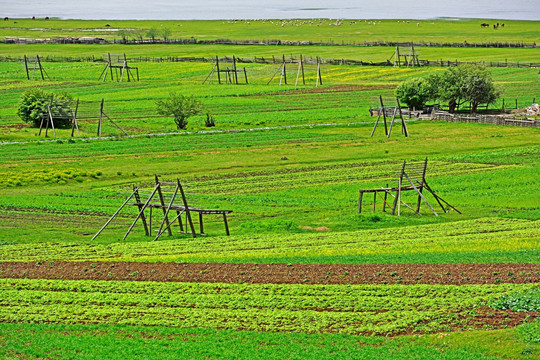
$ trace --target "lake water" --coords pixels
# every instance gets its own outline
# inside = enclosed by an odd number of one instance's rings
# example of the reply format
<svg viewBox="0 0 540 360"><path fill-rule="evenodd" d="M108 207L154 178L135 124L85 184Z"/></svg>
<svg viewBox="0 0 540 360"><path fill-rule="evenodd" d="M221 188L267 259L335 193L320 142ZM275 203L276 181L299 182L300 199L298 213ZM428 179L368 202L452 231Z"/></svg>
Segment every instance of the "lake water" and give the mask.
<svg viewBox="0 0 540 360"><path fill-rule="evenodd" d="M348 0L269 0L265 1L231 0L189 0L68 0L0 0L0 15L12 17L58 17L64 19L154 19L158 20L219 19L277 19L292 18L395 19L472 18L540 20L540 0L419 0L415 1L399 0L358 1Z"/></svg>

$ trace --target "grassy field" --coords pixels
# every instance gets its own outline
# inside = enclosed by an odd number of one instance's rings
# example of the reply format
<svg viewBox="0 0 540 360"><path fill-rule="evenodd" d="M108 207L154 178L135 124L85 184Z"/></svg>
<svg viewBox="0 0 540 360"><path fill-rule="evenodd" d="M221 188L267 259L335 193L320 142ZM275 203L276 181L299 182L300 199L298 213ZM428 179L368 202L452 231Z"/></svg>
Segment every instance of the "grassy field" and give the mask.
<svg viewBox="0 0 540 360"><path fill-rule="evenodd" d="M201 40L231 39L236 40L285 40L342 43L340 42L357 43L380 41L408 41L473 43L494 42L534 43L538 41L539 21L504 21L505 26L495 30L491 27L481 29L480 24L486 22L493 24L499 21L476 19L444 20L341 20L318 19L310 20L261 20L219 21L163 21L75 20L11 19L0 24L0 36L42 38L92 36L108 39L120 39L119 30L133 31L127 38L137 38L142 35L146 39L148 30L152 28L157 29L159 39L163 38L161 31L166 28L170 31L169 38L194 38Z"/></svg>
<svg viewBox="0 0 540 360"><path fill-rule="evenodd" d="M250 85L201 85L213 63L134 63L141 72L141 82L99 82L103 63L45 62L51 81L27 81L21 63L1 62L0 67L0 258L1 265L24 262L43 267L61 261L77 262L173 264L177 263L258 264L375 264L383 270L386 264L487 264L498 277L497 266L540 263L540 131L530 128L406 119L410 137L404 137L398 124L388 140L381 128L370 138L374 120L367 112L377 95L390 96L401 81L445 69L327 65L322 68L323 86L315 87L314 68L308 66L306 86L267 84L278 65L246 64ZM0 358L190 358L445 359L535 359L540 353L539 336L538 271L520 274L528 279L524 284L507 282L455 285L441 283L417 284L312 284L189 282L28 278L9 278L0 270ZM398 23L394 21L332 25L325 19L320 25L258 22L165 22L174 37L261 39L358 41L371 40L478 41L536 41L538 22L507 22L503 30L482 29L496 37L483 36L477 20ZM144 185L143 196L150 193L154 174L183 181L189 202L201 207L233 210L228 219L232 236L225 236L221 218L205 218L206 235L194 238L174 227L174 235L155 242L145 235L140 221L125 241L121 239L138 211L130 206L95 240L90 239L130 193L133 184ZM0 45L1 55L101 56L107 52L143 56L279 56L287 54L381 61L391 56L393 48L191 45ZM100 99L105 99L104 111L133 137L123 137L109 124L104 125L105 138L95 139L97 119L81 120L79 134L72 140L67 129L57 129L57 139L37 137L38 130L20 122L15 113L21 92L36 87L55 92L65 91L81 101L81 112L96 115ZM405 209L400 217L382 211L380 200L372 213L372 198L365 199L363 212L358 215L358 189L397 184L396 173L403 161L418 161L428 157L428 183L463 214L436 208L437 217L424 205L419 216ZM0 36L110 35L113 31L82 31L105 26L146 29L164 22L16 20L1 24ZM204 128L204 114L189 119L188 131L177 131L171 119L157 115L155 103L173 91L196 96L215 117L216 128ZM507 106L525 107L540 96L537 69L491 68L496 84L503 88ZM421 48L422 56L435 59L537 61L539 49ZM153 212L154 229L164 214ZM505 270L500 279L512 279L514 273ZM409 193L403 200L414 204L417 198ZM29 30L46 26L50 31Z"/></svg>

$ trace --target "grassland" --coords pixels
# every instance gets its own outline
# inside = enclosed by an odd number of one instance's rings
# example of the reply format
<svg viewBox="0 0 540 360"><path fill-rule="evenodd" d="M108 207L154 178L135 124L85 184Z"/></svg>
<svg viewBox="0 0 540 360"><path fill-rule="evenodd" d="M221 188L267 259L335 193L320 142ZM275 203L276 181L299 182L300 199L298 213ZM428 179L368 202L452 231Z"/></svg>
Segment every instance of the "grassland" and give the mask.
<svg viewBox="0 0 540 360"><path fill-rule="evenodd" d="M307 86L265 84L278 66L247 63L250 85L201 85L212 63L139 63L141 82L98 82L102 63L44 63L52 80L27 82L20 63L0 62L0 259L2 266L26 261L43 267L58 262L211 263L268 264L373 264L382 268L387 264L486 264L496 270L499 264L538 264L540 231L540 133L537 129L410 119L408 126L411 136L403 137L398 126L388 140L381 131L370 137L374 119L367 115L374 96L390 96L401 81L444 69L324 66L322 87L314 88L313 69L309 69ZM146 281L53 279L6 278L0 271L0 354L5 358L156 358L203 357L250 358L314 358L533 359L539 355L537 315L538 274L519 274L530 278L522 284L505 282L515 274L506 271L495 284L392 284L266 284ZM89 240L128 195L133 184L151 185L154 174L183 181L189 201L203 207L234 210L229 219L232 236L226 238L220 218L207 218L205 236L194 239L175 228L173 236L150 242L139 223L126 241L120 241L137 211L131 206L95 241ZM132 56L203 56L228 55L277 57L286 54L384 60L393 52L389 48L190 45L33 45L23 46L0 44L2 55L42 54L72 57L127 52ZM106 113L134 137L121 137L109 124L103 129L108 138L95 139L96 120L81 120L80 134L70 140L68 130L57 130L57 139L37 138L37 130L21 123L15 114L20 93L35 86L54 92L66 91L79 99L88 112L104 97ZM428 181L435 190L464 214L439 211L438 218L424 207L420 216L406 210L400 218L378 210L373 214L366 199L364 213L357 214L358 189L395 183L395 173L403 160L419 160L429 157ZM305 40L322 33L320 27L279 25L280 34L269 31L279 27L266 23L184 22L171 35L211 39L226 32L229 38L274 38ZM480 36L479 20L454 22L436 21L432 32L421 25L383 21L370 27L387 31L384 40L402 39L421 28L424 40L492 41ZM177 132L171 119L156 115L155 102L172 91L195 95L216 118L216 127L207 132L201 115L189 119L189 131ZM525 106L540 95L536 69L494 68L492 72L508 103ZM536 61L539 49L474 49L424 48L429 57L468 60ZM97 28L101 22L15 20L22 30L3 28L0 35L38 37L29 27L51 27L43 36L84 33L76 29ZM533 41L538 22L509 22L494 41ZM367 23L329 26L323 39L352 40L349 29L368 27ZM147 28L159 22L125 22L110 26ZM365 33L354 39L378 40L378 35ZM398 25L413 28L398 36ZM164 217L154 212L155 224Z"/></svg>
<svg viewBox="0 0 540 360"><path fill-rule="evenodd" d="M265 20L219 21L163 21L75 20L11 19L0 24L0 36L42 38L86 36L93 36L109 39L121 39L118 30L126 30L135 32L127 38L138 38L140 33L147 40L146 32L153 27L158 30L157 38L162 38L160 31L167 28L170 32L169 38L195 38L199 40L215 40L219 39L246 40L250 39L263 40L285 40L342 43L384 41L466 42L498 42L533 43L538 42L538 21L504 21L506 27L495 30L491 28L481 29L480 24L486 21L479 19L443 20L382 20L340 21L324 19L310 20ZM487 21L493 24L498 21Z"/></svg>

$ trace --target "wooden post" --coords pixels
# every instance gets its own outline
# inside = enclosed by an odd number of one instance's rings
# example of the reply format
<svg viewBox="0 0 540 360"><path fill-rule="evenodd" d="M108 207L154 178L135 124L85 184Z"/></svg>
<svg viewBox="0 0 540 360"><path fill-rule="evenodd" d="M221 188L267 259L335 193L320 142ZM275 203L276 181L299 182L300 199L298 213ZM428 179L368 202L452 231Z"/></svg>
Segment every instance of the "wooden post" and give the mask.
<svg viewBox="0 0 540 360"><path fill-rule="evenodd" d="M384 199L383 208L383 212L386 212L386 208L387 200L388 192L389 191L385 190ZM388 188L389 184L386 184L386 188Z"/></svg>
<svg viewBox="0 0 540 360"><path fill-rule="evenodd" d="M167 223L169 233L172 235L171 224L169 223L168 216L171 206L172 206L178 191L178 186L176 186L174 193L166 210L164 214L164 218L161 224L158 232L158 236L154 239L155 242L162 232L164 224ZM160 198L162 199L161 191L159 191L160 193ZM156 174L156 181L158 181L157 176Z"/></svg>
<svg viewBox="0 0 540 360"><path fill-rule="evenodd" d="M49 105L48 107L48 113L51 125L51 127L53 131L53 135L56 139L56 136L54 124L52 113Z"/></svg>
<svg viewBox="0 0 540 360"><path fill-rule="evenodd" d="M144 216L144 211L149 204L156 192L160 185L158 184L154 189L151 194L150 196L141 208L139 213L133 222L124 236L123 240L125 240L135 225L137 221L140 217ZM145 230L148 231L148 227L145 227ZM149 235L147 232L147 236Z"/></svg>
<svg viewBox="0 0 540 360"><path fill-rule="evenodd" d="M381 113L379 112L378 116L373 129L371 134L370 137L373 137L375 131L378 125L379 120L381 116Z"/></svg>
<svg viewBox="0 0 540 360"><path fill-rule="evenodd" d="M113 73L112 62L110 53L108 53L108 58L109 66L110 70L111 80L114 81L114 77Z"/></svg>
<svg viewBox="0 0 540 360"><path fill-rule="evenodd" d="M401 200L401 184L404 171L406 163L406 162L404 159L398 183L398 190L397 194L394 198L394 202L391 215L394 215L397 207Z"/></svg>
<svg viewBox="0 0 540 360"><path fill-rule="evenodd" d="M139 213L141 214L141 218L144 228L146 236L151 236L148 225L147 224L146 218L143 211L142 206L143 206L141 202L140 196L138 192L138 189L140 188L135 188L134 186L134 193L135 199L138 205Z"/></svg>
<svg viewBox="0 0 540 360"><path fill-rule="evenodd" d="M388 131L386 117L385 108L383 102L381 94L379 97L381 106L381 112L382 110L384 124L385 130L385 135L388 136Z"/></svg>
<svg viewBox="0 0 540 360"><path fill-rule="evenodd" d="M390 126L388 131L387 138L389 138L390 137L394 122L397 111L397 106L395 109L394 107L394 111L391 121Z"/></svg>
<svg viewBox="0 0 540 360"><path fill-rule="evenodd" d="M108 220L98 232L93 236L91 240L94 240L110 223L124 207L135 194L138 189L136 187L132 193L109 219Z"/></svg>
<svg viewBox="0 0 540 360"><path fill-rule="evenodd" d="M361 213L362 209L363 192L361 189L359 192L359 200L358 209L358 213Z"/></svg>
<svg viewBox="0 0 540 360"><path fill-rule="evenodd" d="M204 235L203 218L203 214L199 212L199 217L200 233L202 235Z"/></svg>
<svg viewBox="0 0 540 360"><path fill-rule="evenodd" d="M194 238L196 238L196 234L192 220L191 215L187 201L185 194L181 185L178 179L177 178L177 183L179 187L184 205L186 214L187 222L188 222Z"/></svg>
<svg viewBox="0 0 540 360"><path fill-rule="evenodd" d="M169 236L172 236L172 231L170 228L170 224L168 218L168 211L165 207L165 204L163 194L161 189L161 185L159 181L159 175L155 175L155 179L156 185L158 185L157 190L158 188L158 195L162 208L164 216L164 220L167 226L168 226L168 230Z"/></svg>
<svg viewBox="0 0 540 360"><path fill-rule="evenodd" d="M424 186L426 172L427 168L427 163L428 159L426 156L424 163L424 167L422 172L422 176L420 184L419 189L420 194L422 194ZM418 212L420 211L421 201L421 197L419 194L417 201L417 205L416 212Z"/></svg>
<svg viewBox="0 0 540 360"><path fill-rule="evenodd" d="M28 56L24 55L24 60L27 77L27 80L30 80L29 71L28 66L27 57Z"/></svg>
<svg viewBox="0 0 540 360"><path fill-rule="evenodd" d="M236 63L236 59L234 55L233 56L233 64L235 80L235 84L238 84L238 75Z"/></svg>
<svg viewBox="0 0 540 360"><path fill-rule="evenodd" d="M243 69L245 78L245 83L248 84L248 79L247 74L245 66Z"/></svg>
<svg viewBox="0 0 540 360"><path fill-rule="evenodd" d="M77 99L76 104L75 110L72 113L73 118L72 122L72 126L71 137L73 137L75 128L76 126L78 133L79 131L78 126L76 118L77 118L77 115L79 103L79 99Z"/></svg>
<svg viewBox="0 0 540 360"><path fill-rule="evenodd" d="M39 67L42 79L43 81L44 79L43 68L40 61L39 55L36 55L37 62Z"/></svg>
<svg viewBox="0 0 540 360"><path fill-rule="evenodd" d="M374 194L373 205L373 212L377 211L376 210L376 201L377 193L375 190Z"/></svg>
<svg viewBox="0 0 540 360"><path fill-rule="evenodd" d="M398 98L396 96L397 107L399 110L399 115L401 119L402 125L402 130L404 133L405 137L408 137L408 129L407 129L405 121L403 117L401 108L400 103Z"/></svg>
<svg viewBox="0 0 540 360"><path fill-rule="evenodd" d="M229 236L230 234L228 224L227 218L225 213L223 213L224 225L225 225L226 235Z"/></svg>
<svg viewBox="0 0 540 360"><path fill-rule="evenodd" d="M176 210L179 223L180 231L183 232L184 232L183 224L181 218L181 212L178 210Z"/></svg>
<svg viewBox="0 0 540 360"><path fill-rule="evenodd" d="M323 86L322 80L320 68L321 61L319 57L317 57L317 79L316 88L319 85Z"/></svg>
<svg viewBox="0 0 540 360"><path fill-rule="evenodd" d="M301 69L303 85L305 86L305 82L304 67L303 57L301 53L300 58Z"/></svg>
<svg viewBox="0 0 540 360"><path fill-rule="evenodd" d="M100 106L100 112L99 116L98 127L97 136L100 137L101 137L102 133L102 122L103 112L104 100L103 97Z"/></svg>

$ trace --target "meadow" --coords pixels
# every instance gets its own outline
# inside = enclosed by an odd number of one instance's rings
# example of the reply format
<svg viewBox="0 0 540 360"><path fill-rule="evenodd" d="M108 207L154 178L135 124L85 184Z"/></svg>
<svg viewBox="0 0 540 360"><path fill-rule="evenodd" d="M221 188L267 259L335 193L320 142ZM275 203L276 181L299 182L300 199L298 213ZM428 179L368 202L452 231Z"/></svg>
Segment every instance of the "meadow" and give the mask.
<svg viewBox="0 0 540 360"><path fill-rule="evenodd" d="M243 64L251 80L247 85L201 84L214 65L209 63L134 62L139 67L141 82L97 81L105 65L100 62L44 62L51 80L27 80L21 62L0 62L0 358L316 358L316 359L535 359L539 355L540 134L539 129L406 118L410 136L404 137L398 124L389 139L380 128L370 137L375 118L368 115L378 96L390 97L403 80L445 69L325 65L322 70L323 86L315 87L314 67L306 68L307 85L266 84L279 65ZM324 34L323 40L399 40L405 37L434 41L492 41L480 34L479 20L415 22L380 21L370 29L383 29L380 35L360 31L369 24L362 22L331 27L327 19L320 23L331 30L320 32L320 26L279 26L261 20L249 25L245 22L167 22L176 26L171 36L213 39L226 33L229 38L314 40L315 34ZM129 56L237 56L280 57L283 54L385 61L393 51L391 47L301 46L0 44L0 54L18 57L27 54L100 57L107 52ZM138 184L143 195L150 195L154 174L183 182L189 202L207 208L234 210L229 219L231 236L225 236L221 218L207 218L204 235L194 239L177 228L157 241L145 236L140 221L125 242L121 239L138 211L129 206L95 241L90 239ZM81 100L81 111L91 113L105 99L104 111L131 135L125 138L112 125L105 123L103 138L96 138L97 119L80 120L80 132L70 138L71 129L56 129L56 137L37 137L37 130L17 119L16 110L20 95L28 88L64 91ZM438 209L436 217L424 206L419 215L405 209L400 217L383 212L379 202L374 213L370 198L358 215L358 189L397 183L397 172L403 162L428 159L428 184L463 213ZM324 274L299 273L299 282L250 283L249 274L227 273L211 280L187 280L181 273L161 270L168 266L186 266L190 279L209 275L197 266L227 266L238 264L264 275L265 266L373 266L372 279L343 270L331 275L339 280L339 284L315 281ZM537 68L489 68L508 106L517 100L518 109L540 98ZM113 33L82 30L98 28L103 21L15 20L17 27L1 23L0 36L28 37ZM538 48L420 48L425 57L481 61L538 61ZM155 102L173 91L198 97L204 104L204 113L189 119L188 131L178 131L171 118L157 115ZM508 22L493 41L533 42L539 22ZM65 278L38 276L23 271L13 276L10 267L29 266L44 271L63 262L80 263L77 273L61 272ZM428 282L417 272L418 283L401 283L401 274L387 268L394 266L441 266ZM137 264L155 264L154 274L166 280L152 281L137 278L143 275ZM147 29L159 22L108 22L112 26ZM206 111L214 115L216 127L208 128L203 125ZM119 263L128 267L123 278L112 277ZM462 273L446 273L445 266L462 266ZM154 211L154 224L160 224L164 215ZM386 274L393 282L377 281L376 276ZM417 197L405 194L404 200L413 204ZM476 273L476 266L486 266L488 273ZM31 30L33 27L50 27L50 32Z"/></svg>

